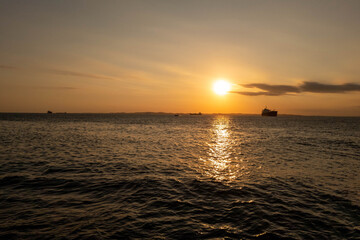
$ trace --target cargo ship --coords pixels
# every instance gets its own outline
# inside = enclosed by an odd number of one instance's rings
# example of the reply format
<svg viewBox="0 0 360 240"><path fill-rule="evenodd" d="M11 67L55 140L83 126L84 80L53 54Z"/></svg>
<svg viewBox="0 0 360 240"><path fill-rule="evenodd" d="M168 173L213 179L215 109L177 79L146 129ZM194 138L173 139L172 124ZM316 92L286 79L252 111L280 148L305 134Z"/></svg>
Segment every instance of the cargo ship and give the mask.
<svg viewBox="0 0 360 240"><path fill-rule="evenodd" d="M275 116L276 118L277 114L277 111L268 109L266 106L262 111L262 116Z"/></svg>

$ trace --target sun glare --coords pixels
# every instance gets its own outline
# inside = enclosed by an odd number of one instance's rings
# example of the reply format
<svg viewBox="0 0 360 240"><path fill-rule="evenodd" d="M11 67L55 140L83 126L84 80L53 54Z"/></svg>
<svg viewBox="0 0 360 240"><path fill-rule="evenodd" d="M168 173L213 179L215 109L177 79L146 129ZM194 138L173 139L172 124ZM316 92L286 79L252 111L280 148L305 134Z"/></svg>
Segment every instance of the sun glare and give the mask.
<svg viewBox="0 0 360 240"><path fill-rule="evenodd" d="M228 82L224 80L218 80L214 83L213 87L213 91L217 94L220 95L224 95L228 93L229 92L231 88L231 84Z"/></svg>

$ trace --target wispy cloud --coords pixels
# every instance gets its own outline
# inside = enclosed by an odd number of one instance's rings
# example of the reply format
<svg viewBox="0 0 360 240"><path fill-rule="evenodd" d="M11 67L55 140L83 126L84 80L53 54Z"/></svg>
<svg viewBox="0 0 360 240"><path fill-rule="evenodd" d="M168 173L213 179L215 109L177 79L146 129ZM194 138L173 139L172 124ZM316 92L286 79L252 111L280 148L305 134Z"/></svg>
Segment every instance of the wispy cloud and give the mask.
<svg viewBox="0 0 360 240"><path fill-rule="evenodd" d="M90 73L73 71L57 69L49 69L46 71L48 71L54 74L72 77L78 77L91 79L104 80L109 80L113 81L120 82L130 85L136 85L136 82L146 83L147 82L152 79L149 78L141 72L136 72L128 70L121 70L116 73L116 76L103 75ZM129 79L134 80L136 81L130 81L129 81Z"/></svg>
<svg viewBox="0 0 360 240"><path fill-rule="evenodd" d="M8 65L0 65L0 69L15 69L16 67Z"/></svg>
<svg viewBox="0 0 360 240"><path fill-rule="evenodd" d="M108 76L93 74L77 72L73 71L63 70L51 69L50 71L56 74L68 76L83 77L87 78L100 79L113 80L117 80L117 78L112 77Z"/></svg>
<svg viewBox="0 0 360 240"><path fill-rule="evenodd" d="M246 88L256 88L262 91L255 92L237 91L232 91L232 93L235 93L248 96L258 96L262 95L267 96L275 96L293 94L304 92L321 93L344 93L354 91L360 91L360 84L353 83L337 84L339 85L329 84L325 84L317 82L312 82L306 81L301 83L301 84L297 86L287 85L274 85L261 83L245 84L240 85Z"/></svg>
<svg viewBox="0 0 360 240"><path fill-rule="evenodd" d="M52 87L48 86L50 87L35 87L39 89L54 90L77 90L78 88L66 86L56 86Z"/></svg>

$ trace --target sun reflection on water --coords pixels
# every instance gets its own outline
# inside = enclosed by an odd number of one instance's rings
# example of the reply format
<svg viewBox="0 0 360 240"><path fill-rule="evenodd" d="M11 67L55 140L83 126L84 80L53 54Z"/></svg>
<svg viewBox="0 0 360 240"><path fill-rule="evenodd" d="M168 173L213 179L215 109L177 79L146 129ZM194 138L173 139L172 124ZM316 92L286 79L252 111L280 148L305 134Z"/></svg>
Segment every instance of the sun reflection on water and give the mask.
<svg viewBox="0 0 360 240"><path fill-rule="evenodd" d="M238 157L241 155L240 150L238 146L236 146L237 142L230 129L230 122L229 117L225 116L218 116L214 121L212 126L211 133L211 138L208 144L209 148L207 152L207 156L199 159L204 163L202 171L204 175L215 179L219 181L230 182L234 181L234 180L245 172L245 167L242 163L242 159Z"/></svg>

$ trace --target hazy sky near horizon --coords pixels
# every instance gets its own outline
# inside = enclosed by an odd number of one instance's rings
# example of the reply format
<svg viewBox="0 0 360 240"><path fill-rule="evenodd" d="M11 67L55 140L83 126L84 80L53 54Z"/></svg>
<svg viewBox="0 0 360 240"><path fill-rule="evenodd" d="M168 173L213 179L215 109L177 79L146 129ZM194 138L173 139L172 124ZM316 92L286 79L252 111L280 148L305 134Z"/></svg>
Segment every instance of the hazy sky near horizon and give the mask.
<svg viewBox="0 0 360 240"><path fill-rule="evenodd" d="M360 1L353 0L341 1L243 1L239 0L165 1L146 0L142 1L35 1L0 0L0 112L45 112L49 110L56 112L134 112L140 111L187 112L259 113L264 105L277 109L281 113L313 115L360 115ZM211 85L219 78L224 78L232 83L232 93L222 96L215 95Z"/></svg>

